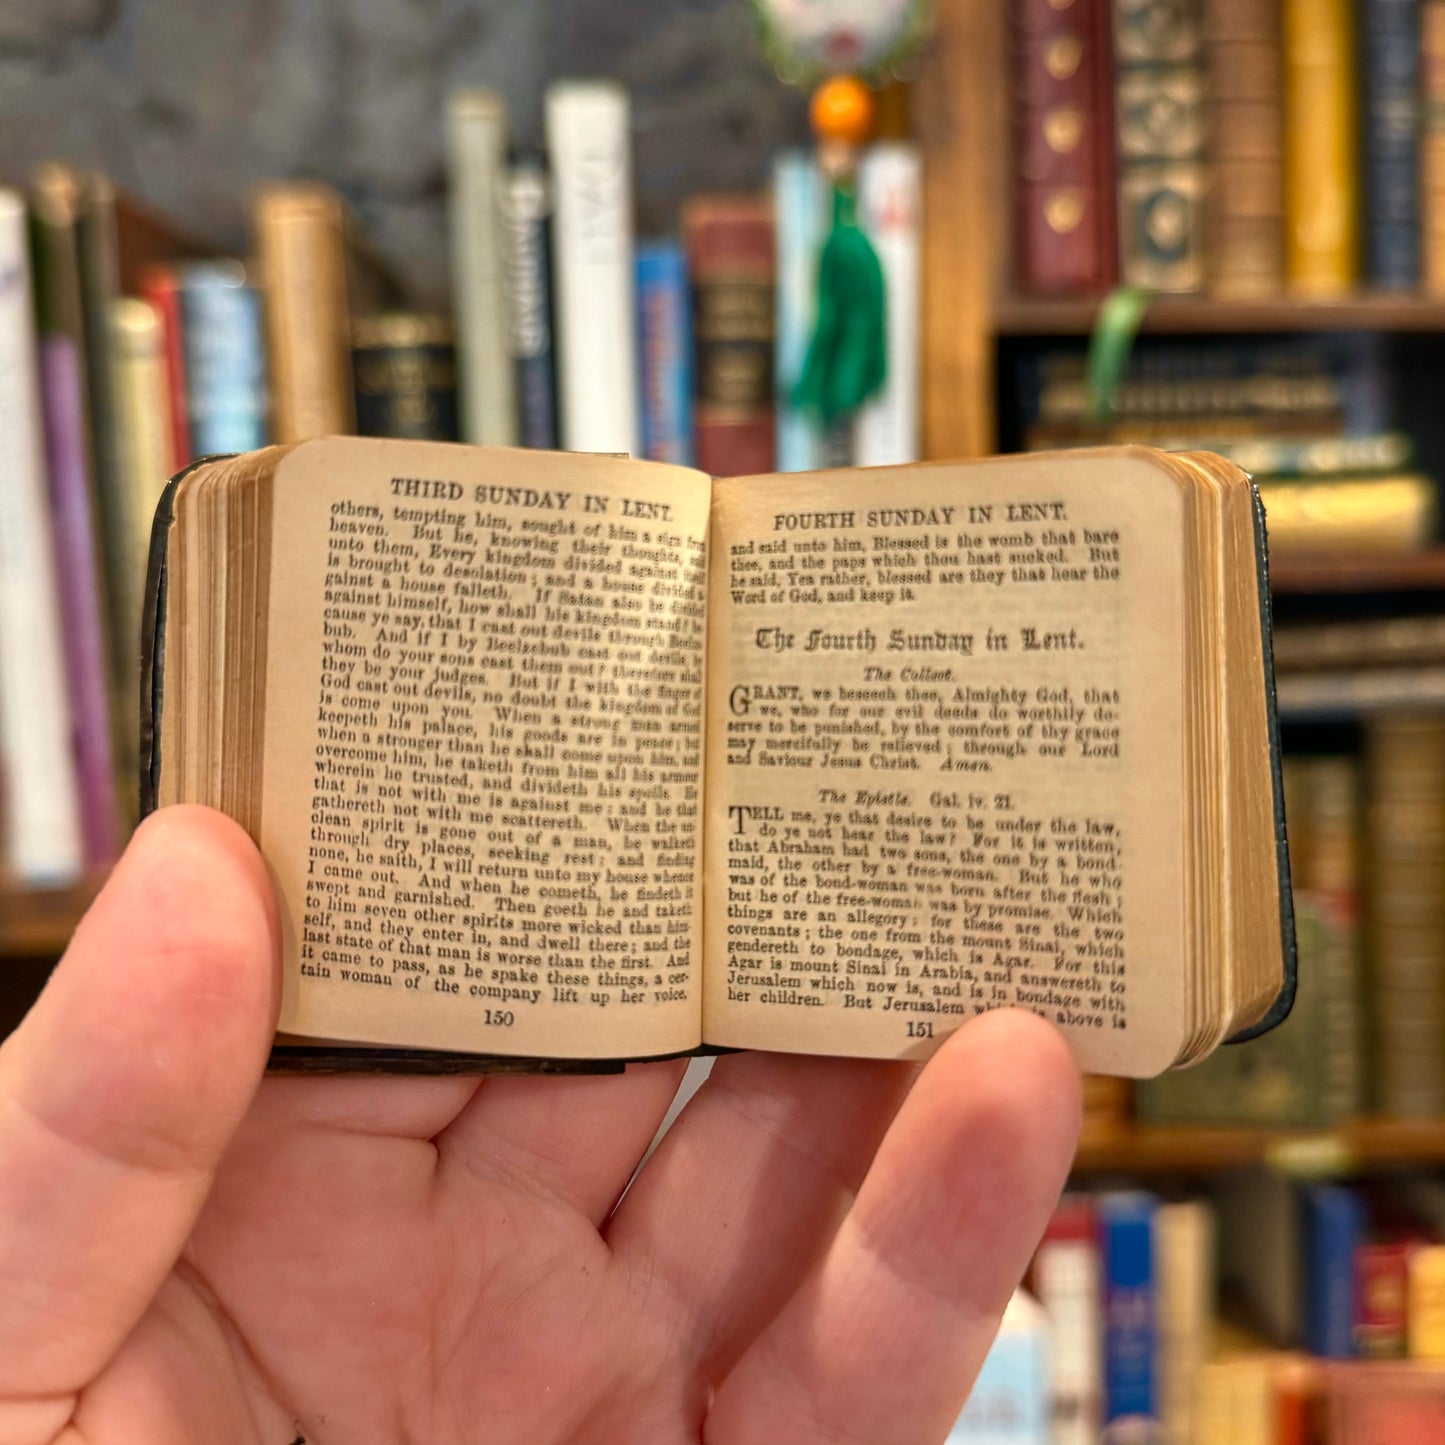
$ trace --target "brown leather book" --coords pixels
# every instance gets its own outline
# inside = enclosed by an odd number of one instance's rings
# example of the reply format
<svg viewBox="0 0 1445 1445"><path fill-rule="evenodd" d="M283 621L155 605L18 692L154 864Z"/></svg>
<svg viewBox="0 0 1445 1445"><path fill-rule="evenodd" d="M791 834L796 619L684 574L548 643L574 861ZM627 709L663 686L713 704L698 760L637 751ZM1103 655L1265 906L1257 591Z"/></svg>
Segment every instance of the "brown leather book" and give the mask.
<svg viewBox="0 0 1445 1445"><path fill-rule="evenodd" d="M1013 12L1016 283L1025 292L1097 292L1112 286L1116 273L1112 91L1109 75L1109 0L1025 0Z"/></svg>
<svg viewBox="0 0 1445 1445"><path fill-rule="evenodd" d="M751 197L712 196L695 198L684 210L683 229L693 287L696 358L696 466L714 475L734 477L772 470L775 449L773 371L775 265L772 210L766 201Z"/></svg>

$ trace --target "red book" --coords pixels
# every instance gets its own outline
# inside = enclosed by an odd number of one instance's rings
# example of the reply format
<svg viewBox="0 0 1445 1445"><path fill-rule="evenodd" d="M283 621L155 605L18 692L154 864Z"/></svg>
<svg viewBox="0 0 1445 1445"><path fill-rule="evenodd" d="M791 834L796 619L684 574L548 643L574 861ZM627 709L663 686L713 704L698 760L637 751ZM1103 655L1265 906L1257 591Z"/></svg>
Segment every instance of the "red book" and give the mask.
<svg viewBox="0 0 1445 1445"><path fill-rule="evenodd" d="M1015 256L1017 285L1025 292L1101 292L1113 285L1117 275L1113 114L1109 0L1021 0L1012 10Z"/></svg>
<svg viewBox="0 0 1445 1445"><path fill-rule="evenodd" d="M1355 1321L1354 1334L1357 1354L1378 1360L1403 1358L1407 1352L1409 1260L1412 1247L1409 1243L1394 1242L1362 1245L1355 1253Z"/></svg>
<svg viewBox="0 0 1445 1445"><path fill-rule="evenodd" d="M155 307L161 321L166 373L171 402L171 469L177 472L193 459L189 430L180 291L174 271L167 267L155 266L143 272L140 282L141 297Z"/></svg>
<svg viewBox="0 0 1445 1445"><path fill-rule="evenodd" d="M775 459L773 372L775 258L772 211L767 202L749 197L701 197L689 202L683 213L683 230L693 288L695 351L695 454L697 467L717 477L771 472Z"/></svg>

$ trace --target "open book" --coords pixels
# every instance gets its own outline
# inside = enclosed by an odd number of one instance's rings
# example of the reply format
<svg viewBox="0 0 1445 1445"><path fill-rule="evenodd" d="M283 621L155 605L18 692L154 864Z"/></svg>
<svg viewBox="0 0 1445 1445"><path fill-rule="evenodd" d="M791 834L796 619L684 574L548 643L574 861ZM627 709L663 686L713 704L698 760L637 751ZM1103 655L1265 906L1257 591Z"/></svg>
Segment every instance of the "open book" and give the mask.
<svg viewBox="0 0 1445 1445"><path fill-rule="evenodd" d="M169 486L153 541L144 697L146 807L187 800L220 807L253 834L274 873L285 922L285 979L278 1058L316 1056L331 1066L461 1067L485 1057L609 1061L724 1047L921 1058L978 1010L1018 1003L1062 1025L1085 1069L1144 1077L1189 1061L1287 1011L1294 968L1270 684L1262 516L1246 475L1219 458L1128 449L723 481L676 467L598 456L344 438L197 463Z"/></svg>

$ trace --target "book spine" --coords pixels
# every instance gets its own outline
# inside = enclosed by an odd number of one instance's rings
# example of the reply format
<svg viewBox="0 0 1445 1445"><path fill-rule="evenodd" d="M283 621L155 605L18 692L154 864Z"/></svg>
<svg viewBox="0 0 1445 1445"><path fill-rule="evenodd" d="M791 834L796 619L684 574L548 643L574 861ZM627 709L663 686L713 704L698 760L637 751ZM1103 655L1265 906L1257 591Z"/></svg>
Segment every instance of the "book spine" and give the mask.
<svg viewBox="0 0 1445 1445"><path fill-rule="evenodd" d="M677 242L661 241L639 245L636 261L636 289L638 308L638 349L641 365L641 428L643 455L652 460L691 466L693 450L691 313L686 255Z"/></svg>
<svg viewBox="0 0 1445 1445"><path fill-rule="evenodd" d="M254 202L253 217L264 290L266 335L271 369L272 432L277 443L289 443L312 437L352 432L354 425L354 382L352 377L343 216L339 197L329 187L297 183L263 188Z"/></svg>
<svg viewBox="0 0 1445 1445"><path fill-rule="evenodd" d="M1427 546L1435 532L1438 501L1434 483L1424 476L1325 480L1290 480L1262 482L1259 489L1267 510L1271 550L1281 556L1350 552L1376 554L1415 551Z"/></svg>
<svg viewBox="0 0 1445 1445"><path fill-rule="evenodd" d="M1196 0L1115 0L1115 115L1119 194L1120 272L1124 283L1159 291L1199 290L1205 279L1205 205L1208 186L1206 93L1201 20Z"/></svg>
<svg viewBox="0 0 1445 1445"><path fill-rule="evenodd" d="M773 470L775 435L773 408L774 286L774 240L771 208L766 202L749 198L703 198L693 199L684 210L683 226L694 295L696 417L695 440L697 465L714 476L759 474Z"/></svg>
<svg viewBox="0 0 1445 1445"><path fill-rule="evenodd" d="M1362 1357L1376 1359L1404 1358L1407 1347L1409 1264L1412 1247L1404 1243L1366 1243L1357 1248L1355 1259L1355 1306L1354 1339L1355 1353Z"/></svg>
<svg viewBox="0 0 1445 1445"><path fill-rule="evenodd" d="M1205 0L1205 42L1210 91L1209 146L1215 174L1210 202L1209 289L1217 296L1238 299L1275 296L1284 290L1282 62L1279 7L1250 0Z"/></svg>
<svg viewBox="0 0 1445 1445"><path fill-rule="evenodd" d="M1305 1301L1304 1320L1305 1342L1312 1353L1325 1358L1349 1358L1354 1356L1355 1286L1355 1256L1363 1237L1363 1214L1359 1197L1351 1188L1335 1185L1312 1186L1304 1191L1305 1231Z"/></svg>
<svg viewBox="0 0 1445 1445"><path fill-rule="evenodd" d="M1364 49L1364 157L1368 280L1382 289L1414 290L1421 278L1419 194L1420 134L1420 21L1418 0L1364 0L1362 14Z"/></svg>
<svg viewBox="0 0 1445 1445"><path fill-rule="evenodd" d="M181 292L189 425L196 457L253 450L266 444L266 375L260 297L246 282L244 270L234 261L192 264L182 273Z"/></svg>
<svg viewBox="0 0 1445 1445"><path fill-rule="evenodd" d="M566 449L632 455L639 449L632 222L632 176L628 95L622 88L605 82L554 83L546 96L546 131L552 166L554 201L553 258L562 444Z"/></svg>
<svg viewBox="0 0 1445 1445"><path fill-rule="evenodd" d="M1445 718L1399 714L1372 718L1366 734L1369 805L1369 952L1374 972L1372 980L1376 1105L1396 1116L1435 1117L1445 1112L1445 1051L1440 1048L1440 1025L1445 1016L1445 894L1438 882L1445 873Z"/></svg>
<svg viewBox="0 0 1445 1445"><path fill-rule="evenodd" d="M162 332L169 402L168 411L171 427L170 454L170 475L189 464L192 456L185 374L185 356L180 286L176 273L171 268L153 267L145 271L140 290L141 297L154 307L159 318Z"/></svg>
<svg viewBox="0 0 1445 1445"><path fill-rule="evenodd" d="M1021 291L1041 293L1104 290L1111 284L1116 268L1114 225L1114 142L1110 95L1108 23L1111 0L1084 0L1065 6L1031 0L1012 9L1013 115L1015 162L1013 206L1016 236L1016 281Z"/></svg>
<svg viewBox="0 0 1445 1445"><path fill-rule="evenodd" d="M1141 1194L1105 1194L1098 1202L1103 1277L1104 1353L1104 1422L1134 1417L1156 1419L1157 1404L1155 1290L1153 1266L1154 1197Z"/></svg>
<svg viewBox="0 0 1445 1445"><path fill-rule="evenodd" d="M0 833L8 869L27 885L46 886L70 882L81 870L84 860L69 700L65 676L61 601L49 510L32 279L23 199L14 192L0 189L0 771L6 782L0 793Z"/></svg>
<svg viewBox="0 0 1445 1445"><path fill-rule="evenodd" d="M112 304L111 354L121 446L119 455L132 527L128 544L127 573L132 582L128 598L129 612L122 622L123 635L133 641L140 635L146 570L153 514L162 491L173 470L171 463L173 432L169 410L171 397L166 368L165 345L161 316L149 302L135 298L120 298Z"/></svg>
<svg viewBox="0 0 1445 1445"><path fill-rule="evenodd" d="M791 396L803 369L815 317L818 255L829 224L831 189L812 153L787 150L775 158L772 175L772 191L775 219L775 366L777 389L775 425L776 467L781 472L813 471L825 465L822 427L792 405Z"/></svg>
<svg viewBox="0 0 1445 1445"><path fill-rule="evenodd" d="M1305 764L1310 825L1308 850L1302 858L1298 875L1303 890L1307 891L1319 920L1320 952L1313 965L1319 977L1321 998L1321 1035L1318 1041L1321 1070L1321 1114L1329 1122L1360 1114L1364 1106L1364 1041L1361 1023L1363 1004L1360 916L1360 837L1363 826L1358 765L1352 757L1314 757Z"/></svg>
<svg viewBox="0 0 1445 1445"><path fill-rule="evenodd" d="M1351 0L1283 0L1282 25L1285 83L1286 262L1288 288L1303 297L1329 297L1349 293L1359 274L1359 181L1357 151L1354 42Z"/></svg>
<svg viewBox="0 0 1445 1445"><path fill-rule="evenodd" d="M1158 1399L1160 1414L1170 1445L1193 1445L1193 1395L1198 1375L1208 1357L1215 1302L1215 1220L1209 1204L1197 1200L1161 1205L1155 1215L1153 1266L1157 1283Z"/></svg>
<svg viewBox="0 0 1445 1445"><path fill-rule="evenodd" d="M1445 1245L1425 1245L1414 1250L1410 1256L1408 1274L1407 1335L1408 1353L1411 1359L1445 1361Z"/></svg>
<svg viewBox="0 0 1445 1445"><path fill-rule="evenodd" d="M39 338L40 368L56 562L60 580L61 614L85 861L90 866L104 866L114 858L119 840L100 573L86 451L83 364L73 337L54 332Z"/></svg>
<svg viewBox="0 0 1445 1445"><path fill-rule="evenodd" d="M505 186L506 112L502 98L491 90L469 89L453 93L446 106L450 188L449 214L452 275L459 344L463 441L487 445L515 445L517 438L517 413L513 368L506 343L509 333L505 272L503 207Z"/></svg>
<svg viewBox="0 0 1445 1445"><path fill-rule="evenodd" d="M551 187L546 171L538 164L518 164L506 174L503 195L503 233L507 313L507 352L512 367L518 444L543 449L556 448L558 436L551 269Z"/></svg>
<svg viewBox="0 0 1445 1445"><path fill-rule="evenodd" d="M1433 296L1445 296L1445 0L1420 0L1420 72L1421 94L1420 173L1421 266L1424 291Z"/></svg>
<svg viewBox="0 0 1445 1445"><path fill-rule="evenodd" d="M358 434L419 440L456 441L458 436L457 370L451 328L442 318L394 311L357 322L353 335L353 370L356 380L356 412Z"/></svg>
<svg viewBox="0 0 1445 1445"><path fill-rule="evenodd" d="M900 142L874 145L863 155L857 178L860 223L873 242L883 269L886 302L887 370L883 391L860 408L854 427L854 463L860 467L913 463L920 455L921 394L920 371L922 202L923 194L921 157L915 147Z"/></svg>
<svg viewBox="0 0 1445 1445"><path fill-rule="evenodd" d="M1050 1369L1052 1445L1096 1445L1099 1436L1102 1384L1100 1364L1102 1357L1101 1300L1099 1251L1093 1211L1086 1196L1063 1199L1034 1257L1033 1288L1049 1322L1051 1347Z"/></svg>

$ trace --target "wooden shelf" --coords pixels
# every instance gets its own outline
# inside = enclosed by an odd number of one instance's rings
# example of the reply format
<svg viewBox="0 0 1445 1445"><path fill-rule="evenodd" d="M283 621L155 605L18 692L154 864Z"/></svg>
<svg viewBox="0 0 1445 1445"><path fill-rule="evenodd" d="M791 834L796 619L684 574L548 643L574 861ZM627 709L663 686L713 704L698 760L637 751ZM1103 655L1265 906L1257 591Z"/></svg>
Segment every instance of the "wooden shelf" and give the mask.
<svg viewBox="0 0 1445 1445"><path fill-rule="evenodd" d="M1424 552L1391 556L1327 557L1270 563L1271 590L1278 593L1307 594L1404 591L1445 589L1445 548Z"/></svg>
<svg viewBox="0 0 1445 1445"><path fill-rule="evenodd" d="M98 890L100 879L96 878L72 887L57 889L20 889L0 887L0 959L19 958L54 958L63 951L76 925Z"/></svg>
<svg viewBox="0 0 1445 1445"><path fill-rule="evenodd" d="M1366 1119L1319 1131L1286 1131L1246 1128L1169 1127L1126 1124L1084 1134L1075 1161L1075 1170L1088 1172L1169 1173L1201 1172L1266 1162L1288 1173L1306 1176L1340 1174L1368 1166L1445 1163L1445 1120Z"/></svg>
<svg viewBox="0 0 1445 1445"><path fill-rule="evenodd" d="M1160 297L1150 302L1139 328L1144 332L1179 335L1264 332L1375 331L1445 333L1445 300L1384 293L1315 302L1286 297L1256 300L1229 300L1200 296ZM1088 335L1094 327L1100 305L1099 298L1053 299L1009 296L995 301L992 320L995 331L1001 336Z"/></svg>

